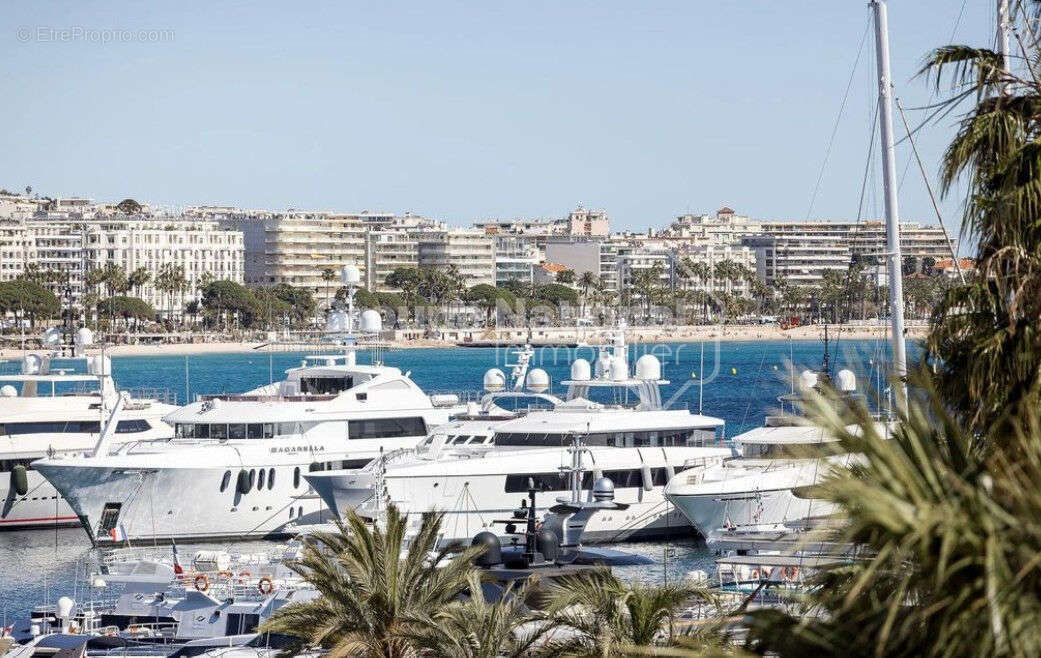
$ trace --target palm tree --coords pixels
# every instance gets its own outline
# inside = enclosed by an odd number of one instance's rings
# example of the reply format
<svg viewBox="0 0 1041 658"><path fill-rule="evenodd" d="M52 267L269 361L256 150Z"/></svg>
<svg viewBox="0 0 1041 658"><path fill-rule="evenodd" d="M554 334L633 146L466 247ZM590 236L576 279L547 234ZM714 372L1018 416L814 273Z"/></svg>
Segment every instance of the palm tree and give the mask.
<svg viewBox="0 0 1041 658"><path fill-rule="evenodd" d="M592 272L587 270L581 274L577 282L578 285L582 292L582 306L581 311L582 317L585 317L587 301L589 297L589 291L596 286L598 279Z"/></svg>
<svg viewBox="0 0 1041 658"><path fill-rule="evenodd" d="M1041 392L1036 330L1041 323L1041 170L1037 166L1036 155L1041 129L1041 79L1038 75L1041 47L1025 6L1015 3L1020 18L1014 69L1005 71L1001 54L985 48L957 45L941 47L928 56L923 72L934 78L938 89L949 78L952 91L941 116L946 116L966 100L976 104L961 115L958 131L945 154L940 174L944 195L955 191L957 181L967 181L969 189L962 220L962 232L976 239L976 277L947 291L942 302L935 307L927 349L938 368L937 383L945 398L972 427L984 433L992 423L1002 423L1016 405L1036 408Z"/></svg>
<svg viewBox="0 0 1041 658"><path fill-rule="evenodd" d="M333 268L327 267L322 270L321 276L322 280L325 284L326 296L326 307L331 309L330 291L332 282L336 281L337 273Z"/></svg>
<svg viewBox="0 0 1041 658"><path fill-rule="evenodd" d="M317 590L321 596L310 601L291 603L278 610L261 627L261 632L274 632L290 636L294 641L283 653L290 656L306 647L318 647L332 656L368 656L390 658L416 654L412 639L429 615L445 608L469 587L475 568L471 562L481 549L470 549L448 559L448 550L435 551L442 520L442 514L425 515L418 533L405 551L406 516L392 506L388 506L384 528L368 526L354 511L348 511L345 524L336 521L338 532L317 532L306 540L302 557L289 566Z"/></svg>
<svg viewBox="0 0 1041 658"><path fill-rule="evenodd" d="M549 655L577 655L600 656L633 655L635 648L667 645L674 635L674 621L677 613L693 601L713 603L714 599L705 587L686 584L656 586L624 583L605 569L565 578L549 586L548 600L543 617L565 630L560 637L551 638L546 648Z"/></svg>
<svg viewBox="0 0 1041 658"><path fill-rule="evenodd" d="M132 271L127 278L129 288L134 291L135 296L141 297L140 288L146 285L151 279L151 273L146 267L139 267Z"/></svg>
<svg viewBox="0 0 1041 658"><path fill-rule="evenodd" d="M537 655L544 640L555 628L554 624L535 619L525 605L530 588L526 586L516 591L509 587L498 602L489 602L485 597L479 575L471 573L468 584L469 598L454 602L415 618L408 639L420 655L442 658L493 658Z"/></svg>

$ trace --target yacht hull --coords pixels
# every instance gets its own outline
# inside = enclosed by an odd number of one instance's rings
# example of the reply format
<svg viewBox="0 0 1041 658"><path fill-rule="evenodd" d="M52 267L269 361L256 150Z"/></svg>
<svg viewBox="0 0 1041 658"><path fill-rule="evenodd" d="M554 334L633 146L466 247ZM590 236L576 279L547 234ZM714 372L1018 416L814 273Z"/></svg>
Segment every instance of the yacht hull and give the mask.
<svg viewBox="0 0 1041 658"><path fill-rule="evenodd" d="M236 489L237 470L224 467L137 469L103 466L65 465L59 460L47 460L37 465L40 471L66 499L76 519L96 546L132 541L212 540L249 537L274 538L294 535L291 524L327 523L331 518L320 498L309 491L302 479L294 487L294 470L302 467L305 472L308 464L283 464L258 470L265 470L264 488L255 487L244 495ZM271 472L275 472L275 484L268 488Z"/></svg>
<svg viewBox="0 0 1041 658"><path fill-rule="evenodd" d="M78 518L66 501L60 497L54 487L39 473L33 470L26 472L28 489L24 496L19 495L11 485L11 472L0 472L0 531L32 529L48 529L56 526L73 527L78 524Z"/></svg>

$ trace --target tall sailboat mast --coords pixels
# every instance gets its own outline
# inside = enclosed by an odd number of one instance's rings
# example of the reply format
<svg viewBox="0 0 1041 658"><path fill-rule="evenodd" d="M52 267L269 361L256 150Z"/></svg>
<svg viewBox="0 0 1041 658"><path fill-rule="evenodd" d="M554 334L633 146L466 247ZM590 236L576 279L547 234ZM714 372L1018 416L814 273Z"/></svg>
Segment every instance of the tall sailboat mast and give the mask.
<svg viewBox="0 0 1041 658"><path fill-rule="evenodd" d="M873 0L870 4L874 11L875 25L877 71L879 82L879 112L886 227L889 291L894 375L898 381L896 394L898 411L906 412L906 379L907 369L904 333L904 309L902 283L902 265L895 165L895 149L893 129L892 92L888 35L887 10L884 0Z"/></svg>

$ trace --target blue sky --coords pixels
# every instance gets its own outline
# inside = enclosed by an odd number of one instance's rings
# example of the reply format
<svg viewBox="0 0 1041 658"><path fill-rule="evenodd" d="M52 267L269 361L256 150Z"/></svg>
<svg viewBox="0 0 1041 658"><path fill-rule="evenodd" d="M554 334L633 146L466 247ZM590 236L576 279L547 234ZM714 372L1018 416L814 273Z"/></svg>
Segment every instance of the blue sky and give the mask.
<svg viewBox="0 0 1041 658"><path fill-rule="evenodd" d="M339 2L287 3L20 2L6 5L0 53L6 91L0 107L0 185L19 190L29 184L42 193L112 199L131 197L165 204L226 203L250 207L412 210L462 225L478 217L560 216L578 203L609 210L615 228L647 229L688 210L709 212L726 203L757 218L788 219L856 217L875 94L873 41L868 37L819 193L810 212L812 191L869 15L864 0L687 2ZM893 0L890 4L894 78L905 107L934 99L924 80L912 78L928 49L949 41L961 4L959 0ZM908 152L901 146L898 165L903 218L935 222L920 176L913 167L903 179ZM990 45L993 36L992 0L967 0L954 41ZM56 42L51 29L174 31L163 40L100 43L101 33ZM919 147L933 172L954 124L950 119L923 132ZM882 209L876 184L869 190L866 212L874 216ZM953 224L959 218L956 198L943 204Z"/></svg>

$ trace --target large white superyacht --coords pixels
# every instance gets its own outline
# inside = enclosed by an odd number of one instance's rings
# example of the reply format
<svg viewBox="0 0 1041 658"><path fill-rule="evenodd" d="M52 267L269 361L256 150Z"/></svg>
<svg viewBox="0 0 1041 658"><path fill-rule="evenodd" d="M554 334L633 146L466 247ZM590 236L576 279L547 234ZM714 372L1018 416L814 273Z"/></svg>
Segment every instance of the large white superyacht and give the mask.
<svg viewBox="0 0 1041 658"><path fill-rule="evenodd" d="M649 354L638 359L634 374L628 364L623 329L611 344L601 348L594 373L585 359L573 362L565 400L548 410L534 411L489 423L482 433L453 431L447 439L431 436L418 450L384 456L361 471L351 470L308 474L307 479L337 514L353 508L364 516L377 518L385 505L394 504L417 521L423 512L444 511L443 541L465 541L481 530L501 532L490 522L511 511L533 482L545 501L569 494L568 473L577 444L585 468L581 489L591 497L593 483L605 477L613 481L616 501L626 506L625 510L600 513L589 522L583 537L594 542L646 539L690 532L690 525L663 497L663 486L679 471L694 477L731 454L721 445L724 420L663 406L660 387L664 384L659 359ZM538 393L548 386L544 371L529 372L529 388ZM593 401L600 393L607 401Z"/></svg>
<svg viewBox="0 0 1041 658"><path fill-rule="evenodd" d="M54 527L58 525L75 525L78 519L67 503L33 466L32 461L51 455L89 455L96 449L104 419L120 397L111 375L111 360L103 355L85 356L83 350L92 343L92 333L85 328L77 331L73 356L63 355L61 347L51 340L46 340L54 349L41 352L27 352L20 360L17 373L0 374L0 530ZM169 439L174 430L162 418L177 407L166 402L173 398L166 392L141 390L123 402L122 416L112 434L111 445L144 439ZM45 338L57 338L52 330Z"/></svg>
<svg viewBox="0 0 1041 658"><path fill-rule="evenodd" d="M282 536L290 523L316 523L329 518L320 498L311 492L303 476L314 470L363 466L384 451L411 447L460 410L455 396L428 396L399 368L382 365L377 357L373 365L357 364L355 335L351 333L350 311L330 320L330 327L345 342L343 355L306 357L302 366L288 370L284 379L238 395L207 395L165 417L176 428L176 437L168 442L127 444L113 453L89 458L45 458L34 465L67 499L93 542L104 543L133 540L211 539ZM380 331L379 314L368 310L361 317L362 331L371 334ZM357 277L344 276L349 286Z"/></svg>

